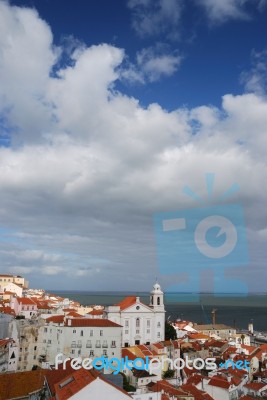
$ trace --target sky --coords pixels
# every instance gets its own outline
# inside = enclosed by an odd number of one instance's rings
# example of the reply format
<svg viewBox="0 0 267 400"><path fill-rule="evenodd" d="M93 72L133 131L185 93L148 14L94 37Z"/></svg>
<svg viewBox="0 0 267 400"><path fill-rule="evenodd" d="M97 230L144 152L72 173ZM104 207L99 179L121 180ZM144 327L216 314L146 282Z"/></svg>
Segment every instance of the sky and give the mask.
<svg viewBox="0 0 267 400"><path fill-rule="evenodd" d="M200 205L182 189L187 186L205 200L201 206L212 207L234 183L240 188L223 206L236 203L243 208L249 260L226 270L226 274L244 282L250 292L266 292L267 221L266 198L267 176L266 154L267 150L267 25L267 0L63 0L0 0L0 272L24 275L32 287L49 289L147 291L157 278L165 291L175 282L179 285L181 279L188 279L189 266L185 264L177 245L177 274L166 273L160 259L154 217L160 213L197 209ZM202 275L200 290L214 291L213 271L207 268ZM212 199L207 198L206 174L214 174L214 187ZM194 236L192 231L186 237L185 247L190 252ZM189 219L197 218L197 213L189 211ZM196 284L200 277L194 272L193 280Z"/></svg>

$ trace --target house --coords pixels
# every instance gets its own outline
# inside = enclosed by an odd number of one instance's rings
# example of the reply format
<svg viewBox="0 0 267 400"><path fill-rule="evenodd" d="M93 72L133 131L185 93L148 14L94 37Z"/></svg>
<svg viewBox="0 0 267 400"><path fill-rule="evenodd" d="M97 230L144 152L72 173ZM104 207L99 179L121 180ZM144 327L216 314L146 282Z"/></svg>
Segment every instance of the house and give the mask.
<svg viewBox="0 0 267 400"><path fill-rule="evenodd" d="M229 339L236 336L236 329L225 325L223 324L203 324L205 325L199 324L194 324L193 327L197 332L200 332L211 337L225 339Z"/></svg>
<svg viewBox="0 0 267 400"><path fill-rule="evenodd" d="M122 327L112 321L105 319L95 319L80 317L70 317L62 315L55 315L45 319L45 325L40 329L41 341L42 343L39 350L42 359L52 365L55 364L55 358L60 354L63 356L58 360L62 361L66 358L73 358L78 357L85 358L89 357L93 359L97 357L121 358L121 345Z"/></svg>
<svg viewBox="0 0 267 400"><path fill-rule="evenodd" d="M132 397L125 391L104 378L102 375L93 370L86 370L82 368L78 370L73 370L67 375L55 382L55 378L52 384L49 374L51 378L51 371L48 373L46 381L46 387L51 395L50 399L65 400L71 399L72 400L97 399L101 399L118 400L128 400ZM53 374L56 371L52 371Z"/></svg>
<svg viewBox="0 0 267 400"><path fill-rule="evenodd" d="M0 371L1 373L9 371L9 372L16 371L17 367L18 357L18 348L14 340L12 339L6 338L8 339L0 339Z"/></svg>
<svg viewBox="0 0 267 400"><path fill-rule="evenodd" d="M157 282L150 293L150 304L147 305L142 302L139 297L133 296L129 296L117 304L112 306L105 307L104 317L115 322L123 327L122 336L122 342L124 347L132 346L142 344L148 344L155 342L163 341L165 337L165 318L164 295L159 284Z"/></svg>
<svg viewBox="0 0 267 400"><path fill-rule="evenodd" d="M26 279L18 275L12 275L4 274L0 274L0 287L4 287L10 283L12 283L16 284L20 286L24 289L28 288L29 282L25 280Z"/></svg>
<svg viewBox="0 0 267 400"><path fill-rule="evenodd" d="M33 371L10 373L0 374L0 400L28 399L35 400L40 399L39 395L42 393L44 385L44 378L45 370L37 370Z"/></svg>
<svg viewBox="0 0 267 400"><path fill-rule="evenodd" d="M27 319L30 319L34 317L38 314L38 310L36 302L34 302L31 298L19 297L13 297L10 304L11 308L14 309L16 315L23 316Z"/></svg>

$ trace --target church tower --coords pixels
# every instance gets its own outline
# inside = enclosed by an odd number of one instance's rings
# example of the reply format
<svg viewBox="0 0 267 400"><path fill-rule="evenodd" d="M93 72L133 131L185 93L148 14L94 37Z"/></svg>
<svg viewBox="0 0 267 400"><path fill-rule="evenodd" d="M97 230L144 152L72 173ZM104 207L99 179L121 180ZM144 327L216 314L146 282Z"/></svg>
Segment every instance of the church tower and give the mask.
<svg viewBox="0 0 267 400"><path fill-rule="evenodd" d="M152 291L150 293L150 302L149 306L155 311L161 312L165 312L164 303L164 295L159 284L156 282L153 287Z"/></svg>

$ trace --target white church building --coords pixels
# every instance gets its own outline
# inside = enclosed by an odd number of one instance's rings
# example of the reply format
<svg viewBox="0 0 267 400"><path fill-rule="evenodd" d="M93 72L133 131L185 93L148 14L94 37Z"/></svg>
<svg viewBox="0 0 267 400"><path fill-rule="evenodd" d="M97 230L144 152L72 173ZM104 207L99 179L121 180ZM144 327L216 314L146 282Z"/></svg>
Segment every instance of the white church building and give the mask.
<svg viewBox="0 0 267 400"><path fill-rule="evenodd" d="M150 293L150 301L149 305L144 304L139 297L133 296L128 296L116 305L105 307L104 317L122 326L122 346L125 347L142 344L148 344L163 341L165 337L165 318L164 295L159 284L157 282Z"/></svg>

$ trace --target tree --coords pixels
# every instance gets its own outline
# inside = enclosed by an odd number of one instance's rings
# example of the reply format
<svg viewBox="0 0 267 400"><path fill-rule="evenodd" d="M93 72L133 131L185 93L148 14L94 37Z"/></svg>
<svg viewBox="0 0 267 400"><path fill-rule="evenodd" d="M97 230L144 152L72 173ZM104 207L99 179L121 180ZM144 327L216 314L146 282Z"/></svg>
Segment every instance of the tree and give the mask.
<svg viewBox="0 0 267 400"><path fill-rule="evenodd" d="M163 372L163 379L173 378L173 377L175 373L175 371L171 369L166 370L168 371Z"/></svg>
<svg viewBox="0 0 267 400"><path fill-rule="evenodd" d="M170 340L170 339L174 340L177 339L177 334L175 329L171 324L166 321L165 324L165 340Z"/></svg>
<svg viewBox="0 0 267 400"><path fill-rule="evenodd" d="M128 392L135 392L136 390L136 388L134 386L130 385L128 380L126 376L123 372L119 372L119 374L123 376L123 389Z"/></svg>

